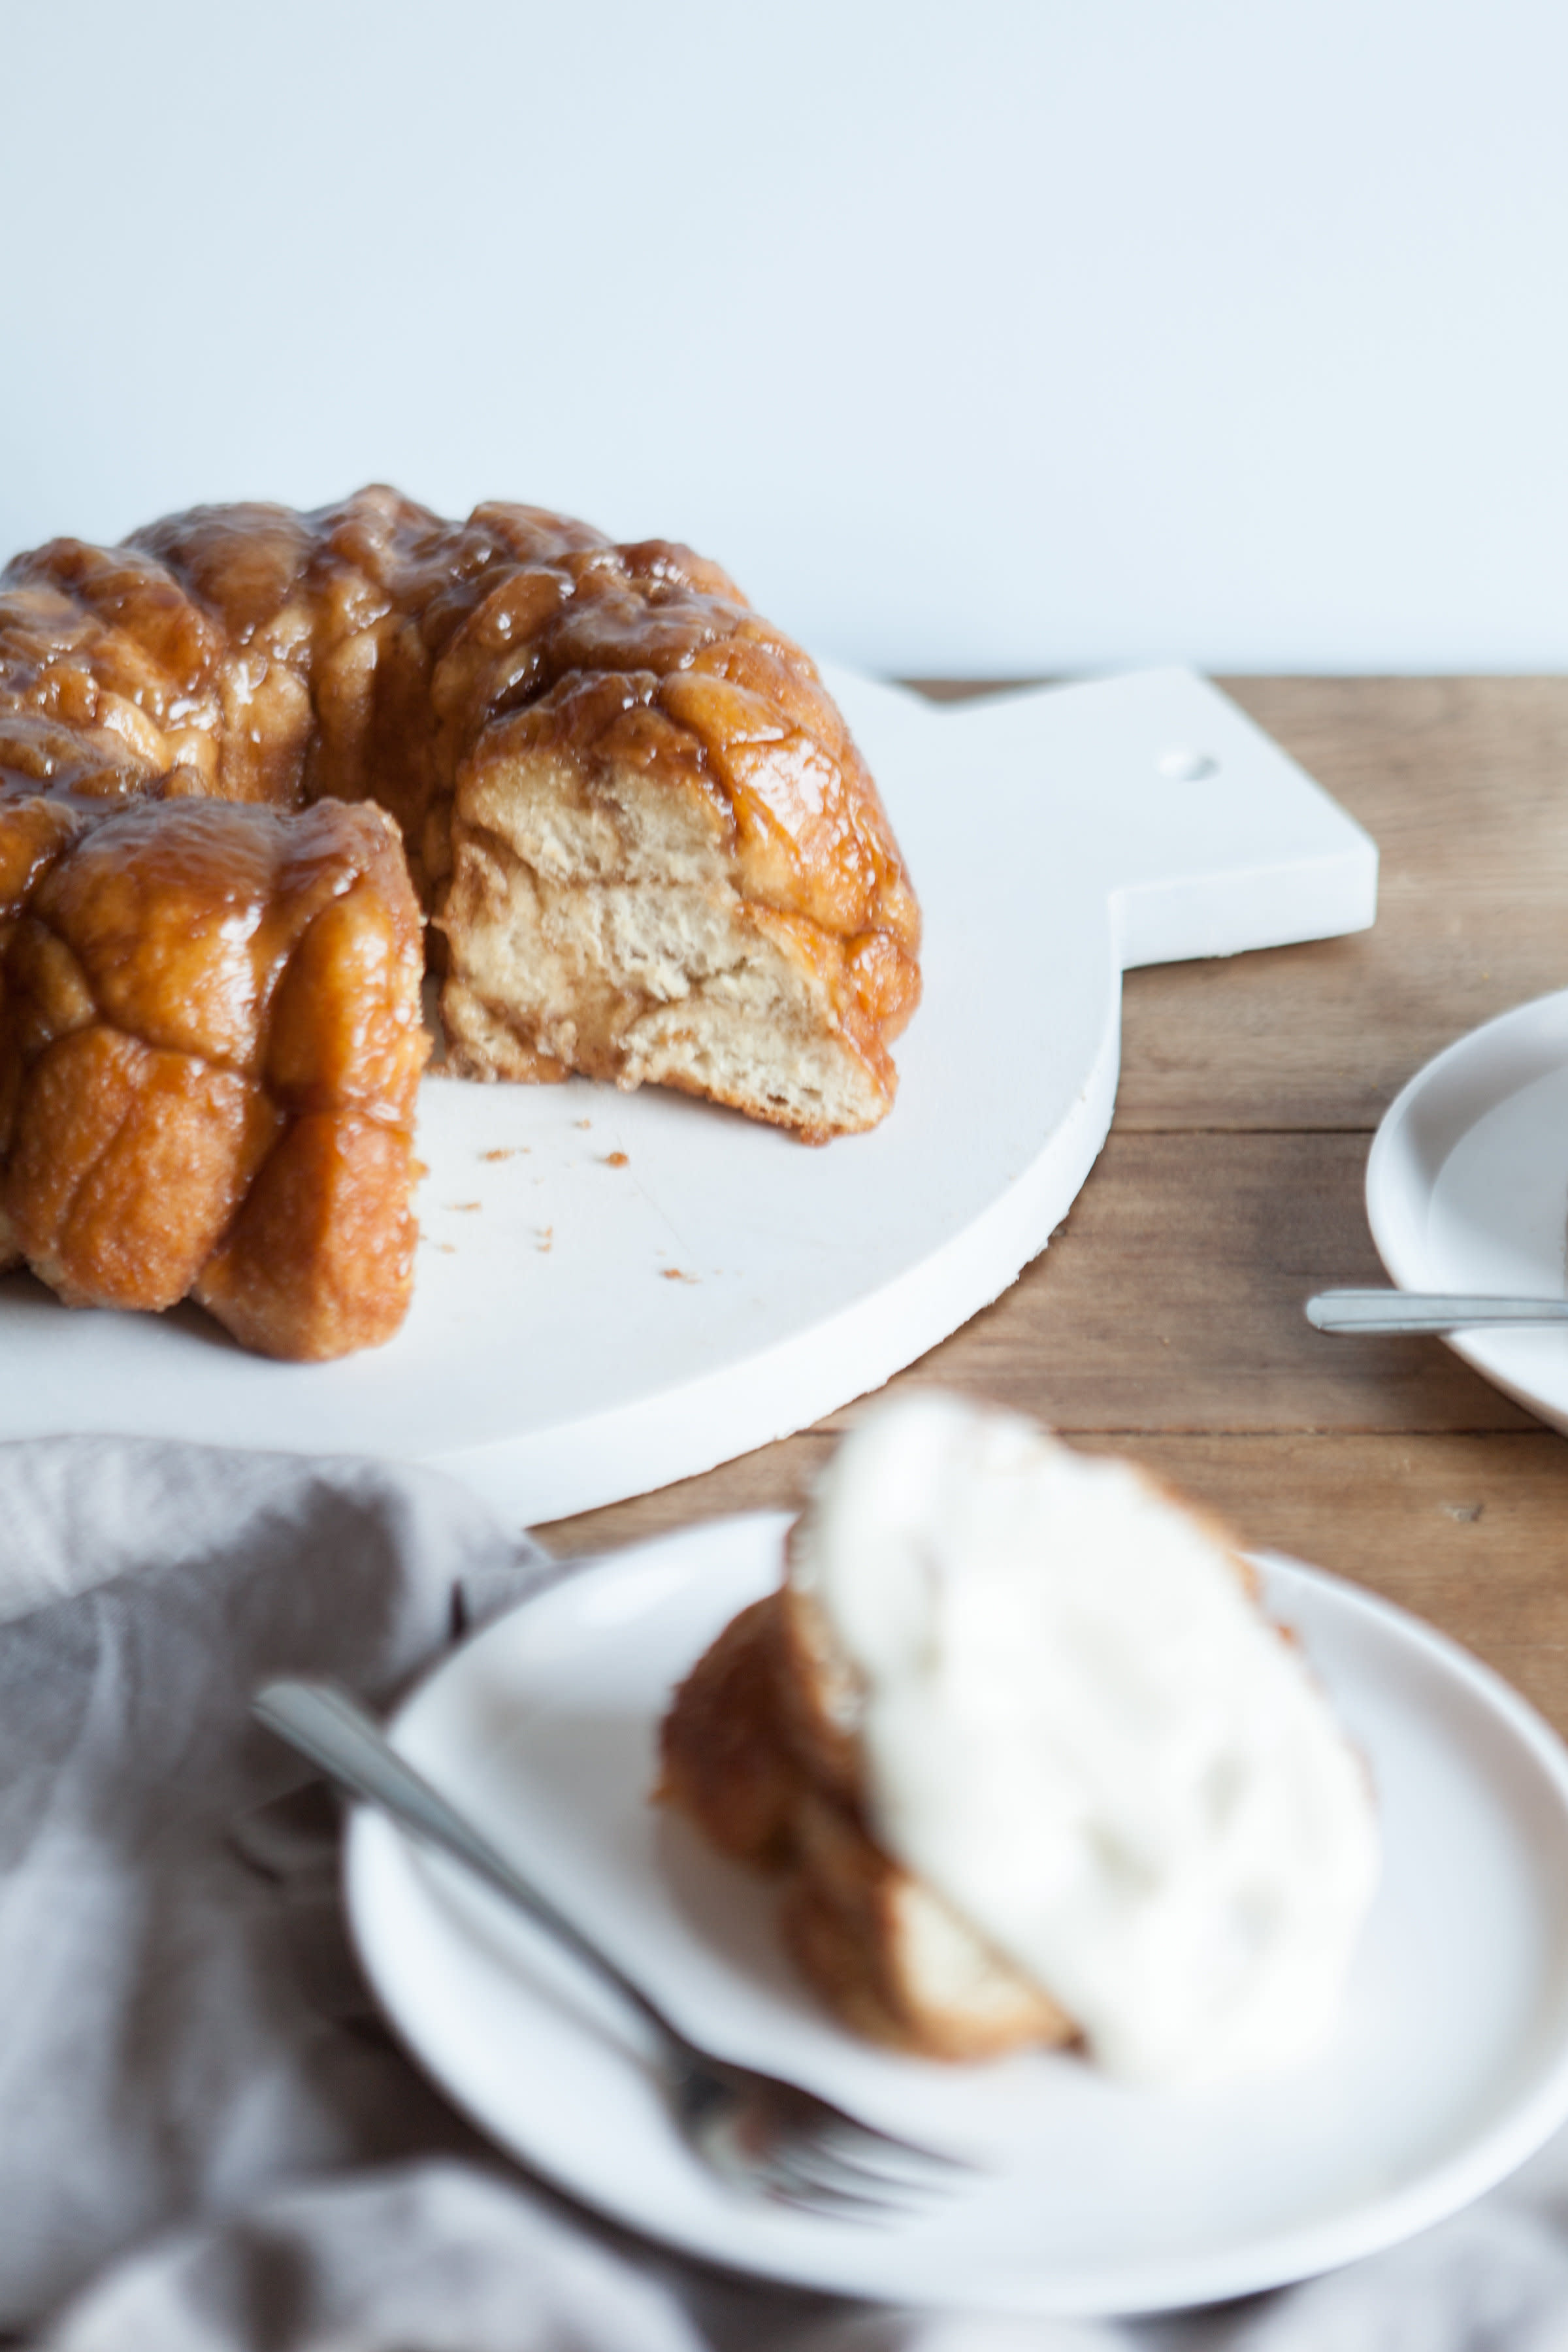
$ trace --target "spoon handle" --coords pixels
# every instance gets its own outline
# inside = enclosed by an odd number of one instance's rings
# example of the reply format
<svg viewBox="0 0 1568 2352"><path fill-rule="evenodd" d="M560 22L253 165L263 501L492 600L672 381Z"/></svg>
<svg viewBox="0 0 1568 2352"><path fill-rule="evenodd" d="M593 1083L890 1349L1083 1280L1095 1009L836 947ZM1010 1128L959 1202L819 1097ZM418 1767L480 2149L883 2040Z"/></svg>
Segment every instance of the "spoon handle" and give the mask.
<svg viewBox="0 0 1568 2352"><path fill-rule="evenodd" d="M1408 1334L1438 1333L1469 1328L1568 1323L1568 1299L1479 1297L1405 1292L1395 1289L1344 1288L1316 1294L1305 1303L1306 1319L1321 1331L1338 1334Z"/></svg>

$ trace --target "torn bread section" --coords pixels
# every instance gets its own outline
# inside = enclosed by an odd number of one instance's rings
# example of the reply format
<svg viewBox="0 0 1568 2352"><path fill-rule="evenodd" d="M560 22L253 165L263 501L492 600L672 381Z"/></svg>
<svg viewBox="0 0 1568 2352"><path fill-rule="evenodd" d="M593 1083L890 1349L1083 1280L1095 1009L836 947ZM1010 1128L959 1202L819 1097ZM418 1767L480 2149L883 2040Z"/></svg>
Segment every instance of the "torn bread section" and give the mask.
<svg viewBox="0 0 1568 2352"><path fill-rule="evenodd" d="M992 2058L1021 2045L1060 2045L1077 2038L1073 2021L937 1895L877 1845L868 1827L858 1760L850 1746L835 1738L815 1704L802 1701L813 1685L809 1627L780 1591L750 1606L728 1625L682 1684L662 1727L658 1799L689 1818L719 1853L778 1874L781 1928L784 1940L808 1981L844 2021L867 2039L923 2056L956 2061Z"/></svg>
<svg viewBox="0 0 1568 2352"><path fill-rule="evenodd" d="M578 1070L628 1088L654 1082L707 1097L817 1141L874 1127L890 1108L898 1081L889 1049L919 1002L919 914L871 782L843 730L791 766L787 742L769 741L770 803L741 781L733 730L742 724L733 687L680 673L676 679L619 674L580 680L491 728L458 779L452 818L452 878L437 921L449 945L442 1011L456 1068L468 1076L543 1079Z"/></svg>

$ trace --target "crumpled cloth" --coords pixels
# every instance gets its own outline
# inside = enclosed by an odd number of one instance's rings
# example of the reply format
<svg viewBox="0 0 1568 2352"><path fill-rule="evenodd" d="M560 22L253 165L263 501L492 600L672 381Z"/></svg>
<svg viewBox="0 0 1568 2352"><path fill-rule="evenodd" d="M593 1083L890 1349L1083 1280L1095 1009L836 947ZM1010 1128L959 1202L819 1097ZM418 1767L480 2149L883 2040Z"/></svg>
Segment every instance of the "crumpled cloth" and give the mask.
<svg viewBox="0 0 1568 2352"><path fill-rule="evenodd" d="M1310 2284L1211 2313L1119 2324L902 2314L729 2278L636 2242L567 2203L491 2150L430 2088L379 2025L350 1954L337 1895L334 1811L304 1767L248 1718L249 1692L273 1673L330 1674L380 1706L459 1633L558 1570L454 1483L418 1469L116 1440L64 1439L0 1447L0 2335L55 2352L1568 2352L1568 2144L1560 2142L1472 2211L1398 2250Z"/></svg>

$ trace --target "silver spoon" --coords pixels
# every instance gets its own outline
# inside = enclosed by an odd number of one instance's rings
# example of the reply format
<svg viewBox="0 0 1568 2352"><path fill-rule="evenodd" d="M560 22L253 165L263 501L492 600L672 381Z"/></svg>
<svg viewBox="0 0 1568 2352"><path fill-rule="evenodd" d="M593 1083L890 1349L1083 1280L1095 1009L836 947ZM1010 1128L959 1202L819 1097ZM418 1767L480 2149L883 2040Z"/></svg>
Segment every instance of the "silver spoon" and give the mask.
<svg viewBox="0 0 1568 2352"><path fill-rule="evenodd" d="M1319 1330L1337 1334L1432 1334L1473 1328L1568 1324L1568 1298L1512 1297L1415 1293L1391 1288L1339 1288L1317 1294L1305 1302L1306 1318Z"/></svg>
<svg viewBox="0 0 1568 2352"><path fill-rule="evenodd" d="M678 2029L644 1990L555 1906L393 1747L374 1719L342 1690L323 1683L288 1679L266 1685L251 1701L258 1717L350 1794L376 1807L418 1838L455 1858L549 1933L610 1986L650 2033L659 2054L674 2121L696 2153L731 2187L818 2215L868 2221L907 2211L921 2199L956 2187L973 2166L862 2123L798 2085L713 2055Z"/></svg>

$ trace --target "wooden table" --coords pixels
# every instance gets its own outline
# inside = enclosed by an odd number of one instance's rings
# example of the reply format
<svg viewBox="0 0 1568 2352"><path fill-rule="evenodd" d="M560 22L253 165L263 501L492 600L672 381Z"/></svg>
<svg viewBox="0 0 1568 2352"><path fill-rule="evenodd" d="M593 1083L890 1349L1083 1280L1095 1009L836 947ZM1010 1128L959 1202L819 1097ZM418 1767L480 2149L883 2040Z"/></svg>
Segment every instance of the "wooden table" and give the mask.
<svg viewBox="0 0 1568 2352"><path fill-rule="evenodd" d="M894 1381L895 1388L941 1384L1030 1412L1090 1449L1134 1454L1228 1516L1252 1546L1279 1548L1359 1580L1426 1617L1490 1661L1568 1733L1568 1447L1431 1339L1329 1339L1306 1326L1300 1304L1316 1286L1383 1279L1366 1229L1361 1190L1370 1135L1399 1087L1437 1050L1492 1014L1568 982L1568 679L1248 679L1220 681L1377 839L1383 855L1379 922L1362 937L1129 975L1119 1108L1103 1154L1052 1245L996 1303ZM700 1478L541 1530L563 1553L607 1547L721 1512L795 1503L849 1418L847 1412Z"/></svg>

